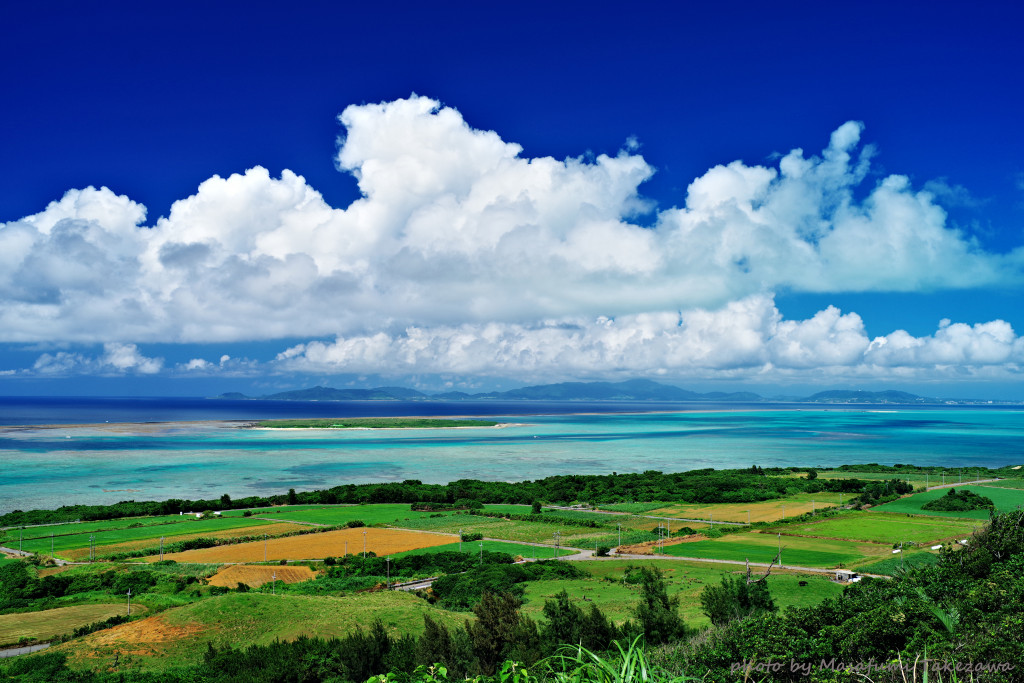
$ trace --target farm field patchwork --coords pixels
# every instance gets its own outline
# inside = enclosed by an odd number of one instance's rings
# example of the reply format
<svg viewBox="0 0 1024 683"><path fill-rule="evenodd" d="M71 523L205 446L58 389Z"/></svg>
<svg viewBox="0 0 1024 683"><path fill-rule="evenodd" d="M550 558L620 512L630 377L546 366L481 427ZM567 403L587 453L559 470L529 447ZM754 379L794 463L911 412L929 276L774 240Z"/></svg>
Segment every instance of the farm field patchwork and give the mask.
<svg viewBox="0 0 1024 683"><path fill-rule="evenodd" d="M253 528L272 524L272 522L248 518L216 518L201 519L178 517L179 523L143 526L90 533L86 532L55 536L52 540L54 552L61 556L61 551L78 548L89 548L91 535L96 546L119 544L139 540L182 537L187 535L198 536L209 536L217 532L245 528ZM48 534L44 537L24 541L23 549L35 553L50 554L51 539Z"/></svg>
<svg viewBox="0 0 1024 683"><path fill-rule="evenodd" d="M987 521L989 517L988 510L976 510L960 512L954 512L934 511L922 509L923 505L946 494L951 489L945 488L919 493L872 508L872 512L887 512L902 513L940 517L956 517ZM1014 510L1020 506L1024 506L1024 490L1019 490L974 486L958 487L989 498L994 502L997 512L1006 512Z"/></svg>
<svg viewBox="0 0 1024 683"><path fill-rule="evenodd" d="M379 556L420 548L453 543L453 538L447 535L392 529L367 527L347 529L251 542L185 551L178 553L165 553L165 558L183 562L213 563L254 562L287 559L291 560L314 559L360 553L365 549L374 552ZM152 556L146 560L154 561L160 558Z"/></svg>
<svg viewBox="0 0 1024 683"><path fill-rule="evenodd" d="M199 538L214 538L221 539L265 535L272 537L310 528L309 526L285 523L269 523L258 527L238 527L217 531L176 536L165 539L165 544ZM157 547L159 543L158 537L95 547L95 557L100 559L121 553L140 551ZM57 552L57 556L72 561L82 561L89 558L89 547L81 547Z"/></svg>
<svg viewBox="0 0 1024 683"><path fill-rule="evenodd" d="M240 564L228 566L220 570L208 580L208 585L232 588L236 588L240 582L254 588L273 581L279 581L285 583L297 583L315 578L316 574L313 570L305 566L285 566L245 565Z"/></svg>
<svg viewBox="0 0 1024 683"><path fill-rule="evenodd" d="M190 521L196 521L194 517L186 518L181 515L167 515L150 517L132 517L106 520L19 527L13 527L0 531L0 539L7 541L21 537L25 539L42 538L49 540L51 534L57 537L67 535L86 533L94 533L99 531L123 529L134 527L175 524Z"/></svg>
<svg viewBox="0 0 1024 683"><path fill-rule="evenodd" d="M349 633L359 627L366 628L379 617L390 634L420 634L423 629L423 615L427 613L450 628L458 627L466 620L466 614L448 612L431 607L426 601L400 591L383 591L341 597L259 593L231 593L165 611L151 617L111 628L50 649L67 654L73 668L96 670L109 667L118 656L129 654L146 669L155 670L201 661L209 643L217 647L231 646L243 648L251 644L267 644L277 640L293 640L303 635L329 638Z"/></svg>
<svg viewBox="0 0 1024 683"><path fill-rule="evenodd" d="M955 537L960 538L970 534L977 525L973 522L954 519L900 516L893 514L872 514L868 512L851 512L838 517L797 525L788 525L777 527L784 536L802 536L876 542L890 544L904 542L933 544L941 540Z"/></svg>
<svg viewBox="0 0 1024 683"><path fill-rule="evenodd" d="M126 603L116 603L79 605L34 612L0 615L0 645L16 644L22 637L36 640L44 640L68 633L82 626L107 619L116 615L125 615L127 611ZM146 610L145 606L132 604L132 613L136 614Z"/></svg>
<svg viewBox="0 0 1024 683"><path fill-rule="evenodd" d="M813 539L798 537L785 537L781 539L783 566L800 566L829 568L841 565L848 566L868 558L879 557L890 552L887 547L873 544L824 539ZM664 546L664 553L674 556L757 562L770 563L775 557L779 548L779 538L773 534L747 533L735 533L713 540L691 542Z"/></svg>

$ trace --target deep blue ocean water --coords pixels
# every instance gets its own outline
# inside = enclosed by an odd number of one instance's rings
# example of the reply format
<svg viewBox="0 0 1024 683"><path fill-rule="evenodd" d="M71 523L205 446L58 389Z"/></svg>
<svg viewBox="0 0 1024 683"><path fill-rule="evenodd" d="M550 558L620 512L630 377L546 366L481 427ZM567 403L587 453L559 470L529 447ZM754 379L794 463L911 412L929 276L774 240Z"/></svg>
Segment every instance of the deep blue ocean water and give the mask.
<svg viewBox="0 0 1024 683"><path fill-rule="evenodd" d="M188 399L0 398L0 437L0 510L49 508L71 503L110 503L128 499L211 498L227 493L233 497L328 487L341 484L412 479L441 483L458 479L525 480L558 474L631 472L653 469L669 472L708 467L789 466L830 466L859 463L996 466L1024 464L1024 409L996 407L822 407L758 404L717 406L705 404L480 402L315 402ZM368 416L377 415L484 415L512 425L500 428L410 430L280 431L241 429L235 421L277 417Z"/></svg>

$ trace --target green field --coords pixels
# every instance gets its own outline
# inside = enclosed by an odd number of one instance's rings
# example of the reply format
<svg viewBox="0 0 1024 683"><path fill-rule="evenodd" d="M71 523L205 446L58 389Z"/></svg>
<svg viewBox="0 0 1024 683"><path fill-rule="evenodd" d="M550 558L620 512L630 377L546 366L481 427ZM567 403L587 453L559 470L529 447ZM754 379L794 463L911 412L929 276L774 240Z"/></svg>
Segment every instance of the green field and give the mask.
<svg viewBox="0 0 1024 683"><path fill-rule="evenodd" d="M458 533L460 529L465 533L481 533L488 538L518 542L543 543L554 543L554 532L560 533L560 544L565 546L592 548L595 539L606 537L609 533L609 528L592 528L561 525L554 521L535 522L527 521L518 521L456 513L434 518L426 517L403 522L401 528L436 531L450 533Z"/></svg>
<svg viewBox="0 0 1024 683"><path fill-rule="evenodd" d="M886 559L858 567L860 572L879 574L891 576L902 566L910 567L930 565L935 564L938 560L938 553L930 551L919 551L915 552L907 552L901 560L898 553Z"/></svg>
<svg viewBox="0 0 1024 683"><path fill-rule="evenodd" d="M13 539L16 543L20 535L23 539L40 538L49 539L52 533L55 537L72 534L91 533L100 531L124 529L136 526L147 526L180 523L184 521L184 517L179 515L167 515L151 517L133 517L108 520L26 527L22 528L14 527L0 532L0 539L9 544Z"/></svg>
<svg viewBox="0 0 1024 683"><path fill-rule="evenodd" d="M65 607L34 612L0 615L0 646L16 644L22 638L39 641L44 641L57 636L73 632L76 628L99 621L105 620L116 615L124 615L127 610L127 602L122 603L90 604ZM132 604L132 614L136 614L147 609L140 605Z"/></svg>
<svg viewBox="0 0 1024 683"><path fill-rule="evenodd" d="M844 541L784 536L781 540L783 565L788 566L802 566L828 568L855 563L869 557L878 556L887 550L882 546ZM674 556L758 562L768 563L772 561L779 549L779 538L774 535L754 533L736 533L713 540L701 541L665 546L663 553Z"/></svg>
<svg viewBox="0 0 1024 683"><path fill-rule="evenodd" d="M582 510L568 510L545 508L539 515L532 515L530 505L485 505L484 509L489 512L507 513L523 515L529 515L536 521L557 523L561 520L568 520L594 522L599 525L616 529L620 524L623 529L639 529L650 530L665 522L648 516L612 514Z"/></svg>
<svg viewBox="0 0 1024 683"><path fill-rule="evenodd" d="M483 541L482 550L490 552L498 552L507 553L514 556L521 556L529 558L549 559L554 556L554 548L528 545L501 541ZM460 550L460 543L428 547L397 554L394 556L419 555L441 552L456 552ZM473 553L480 551L480 541L467 541L462 544L462 552ZM573 551L558 549L558 557L574 554Z"/></svg>
<svg viewBox="0 0 1024 683"><path fill-rule="evenodd" d="M932 544L944 539L969 535L974 530L975 522L938 518L909 517L892 514L872 514L868 512L850 512L838 517L797 525L790 524L778 527L784 538L791 535L864 541L871 541L888 544L903 542L925 543Z"/></svg>
<svg viewBox="0 0 1024 683"><path fill-rule="evenodd" d="M656 566L663 571L669 595L679 594L681 598L681 613L689 626L698 627L708 625L708 620L701 611L699 595L706 584L719 584L723 575L735 575L741 568L673 560L606 560L578 564L592 574L593 578L577 580L543 581L526 583L524 613L535 619L541 619L544 600L551 599L564 588L575 603L585 610L591 601L615 622L621 622L632 617L640 593L639 586L624 584L620 581L628 565ZM842 586L818 575L774 574L768 578L770 592L779 607L813 605L828 597L841 593ZM809 582L807 586L798 586L801 580Z"/></svg>
<svg viewBox="0 0 1024 683"><path fill-rule="evenodd" d="M257 519L236 517L228 518L213 517L201 519L180 516L177 523L115 529L90 533L79 533L56 536L52 539L54 553L58 554L63 550L86 548L90 546L90 536L94 536L94 545L101 546L148 539L171 538L184 535L201 534L247 527L257 527L273 523ZM31 552L49 555L51 550L51 539L48 535L44 537L24 541L22 549Z"/></svg>
<svg viewBox="0 0 1024 683"><path fill-rule="evenodd" d="M259 428L314 429L422 429L472 427L494 427L500 423L494 421L474 419L445 419L396 417L392 418L323 418L263 420L254 425Z"/></svg>
<svg viewBox="0 0 1024 683"><path fill-rule="evenodd" d="M1024 479L1005 479L997 482L981 484L977 486L988 488L1003 488L1020 490L1024 489Z"/></svg>
<svg viewBox="0 0 1024 683"><path fill-rule="evenodd" d="M926 503L945 495L949 488L933 490L917 494L875 507L871 511L902 513L943 517L958 517L986 521L990 518L987 510L977 510L962 512L949 512L925 510L921 507ZM998 488L974 486L957 487L991 498L998 512L1006 512L1014 510L1024 505L1024 490L1002 489Z"/></svg>
<svg viewBox="0 0 1024 683"><path fill-rule="evenodd" d="M407 521L430 517L431 512L413 512L409 504L371 504L373 505L299 506L282 506L262 509L258 508L253 509L253 518L260 518L277 521L291 521L330 525L339 525L357 519L368 525L377 524L386 524L404 527Z"/></svg>
<svg viewBox="0 0 1024 683"><path fill-rule="evenodd" d="M54 647L49 651L66 652L73 667L92 670L108 668L119 653L123 663L126 650L132 652L132 660L147 669L157 671L177 665L201 661L208 644L243 648L251 644L268 644L277 639L292 640L302 635L329 638L346 634L358 627L366 628L378 617L391 634L409 633L418 635L423 629L423 614L427 613L450 628L461 626L468 615L437 610L420 598L398 591L359 594L342 597L254 593L231 593L165 611L154 616Z"/></svg>
<svg viewBox="0 0 1024 683"><path fill-rule="evenodd" d="M665 501L660 502L642 502L622 503L604 504L599 506L599 509L620 512L624 512L634 514L644 514L652 510L657 510L673 503Z"/></svg>

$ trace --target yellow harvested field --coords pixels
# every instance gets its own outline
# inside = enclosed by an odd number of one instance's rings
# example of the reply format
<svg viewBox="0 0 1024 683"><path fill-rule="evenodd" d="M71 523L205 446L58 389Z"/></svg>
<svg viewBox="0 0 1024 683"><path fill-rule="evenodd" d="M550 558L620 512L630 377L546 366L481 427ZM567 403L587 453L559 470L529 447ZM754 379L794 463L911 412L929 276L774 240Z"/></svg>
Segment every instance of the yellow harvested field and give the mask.
<svg viewBox="0 0 1024 683"><path fill-rule="evenodd" d="M714 521L748 522L748 516L750 522L774 521L830 507L838 506L839 494L828 492L821 492L816 494L799 494L782 499L747 503L728 503L707 505L681 504L671 505L646 513L655 516L665 516L706 520L712 517ZM851 495L847 494L844 501L849 501ZM695 526L684 522L683 525Z"/></svg>
<svg viewBox="0 0 1024 683"><path fill-rule="evenodd" d="M289 523L277 523L267 525L244 527L211 532L174 536L165 539L165 545L177 542L199 538L235 538L247 536L257 536L265 534L276 536L309 528L308 525ZM96 553L98 557L102 557L124 552L130 552L154 547L159 545L159 538L151 538L115 544L96 546ZM65 550L59 552L60 557L72 561L79 561L87 559L89 555L89 547Z"/></svg>
<svg viewBox="0 0 1024 683"><path fill-rule="evenodd" d="M260 541L193 550L177 553L165 553L165 558L183 562L211 563L254 562L288 559L292 560L319 559L363 552L365 539L365 549L380 556L456 542L459 536L454 535L381 528L364 527L270 539L266 543ZM147 560L152 561L160 558L150 556Z"/></svg>
<svg viewBox="0 0 1024 683"><path fill-rule="evenodd" d="M232 565L223 569L208 580L209 585L226 587L235 589L240 582L252 587L257 587L274 580L286 583L296 583L312 579L316 576L316 572L306 566L275 566Z"/></svg>

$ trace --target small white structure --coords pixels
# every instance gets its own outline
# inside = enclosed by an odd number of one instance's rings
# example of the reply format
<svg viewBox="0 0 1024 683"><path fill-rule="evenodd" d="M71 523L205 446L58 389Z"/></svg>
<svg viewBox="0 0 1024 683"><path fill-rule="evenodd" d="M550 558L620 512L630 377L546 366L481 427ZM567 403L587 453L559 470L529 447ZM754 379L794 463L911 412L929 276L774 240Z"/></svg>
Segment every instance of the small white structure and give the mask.
<svg viewBox="0 0 1024 683"><path fill-rule="evenodd" d="M196 518L199 519L203 517L203 513L194 513Z"/></svg>
<svg viewBox="0 0 1024 683"><path fill-rule="evenodd" d="M860 581L860 578L856 572L848 570L838 569L835 573L835 580L839 582L855 582Z"/></svg>
<svg viewBox="0 0 1024 683"><path fill-rule="evenodd" d="M968 543L968 539L963 539L959 541L959 544L964 545L966 546Z"/></svg>
<svg viewBox="0 0 1024 683"><path fill-rule="evenodd" d="M936 545L931 546L931 550L938 550L942 548L942 545L940 544Z"/></svg>
<svg viewBox="0 0 1024 683"><path fill-rule="evenodd" d="M214 511L213 514L217 516L221 516L223 514L219 511Z"/></svg>
<svg viewBox="0 0 1024 683"><path fill-rule="evenodd" d="M894 549L893 551L892 549L892 554L896 554L901 552L901 549Z"/></svg>

